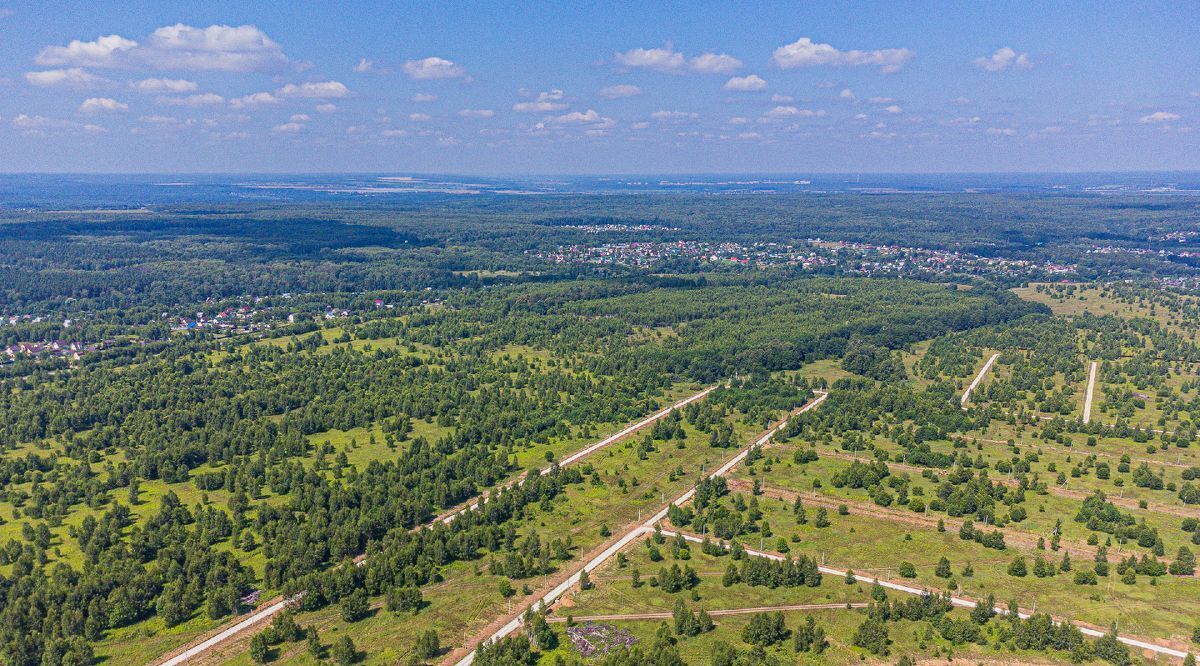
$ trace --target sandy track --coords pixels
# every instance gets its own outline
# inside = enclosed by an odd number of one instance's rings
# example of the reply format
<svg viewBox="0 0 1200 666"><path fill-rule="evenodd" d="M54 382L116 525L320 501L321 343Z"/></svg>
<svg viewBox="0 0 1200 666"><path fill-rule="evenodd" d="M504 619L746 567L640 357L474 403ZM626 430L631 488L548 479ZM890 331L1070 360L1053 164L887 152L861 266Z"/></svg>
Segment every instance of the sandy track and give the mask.
<svg viewBox="0 0 1200 666"><path fill-rule="evenodd" d="M544 595L537 596L517 611L496 620L481 635L471 639L463 646L451 652L442 663L468 666L473 663L477 646L486 640L498 640L515 632L521 625L522 616L527 608L549 607L579 582L581 571L592 572L606 561L642 535L653 531L654 526L664 520L671 505L680 506L691 500L695 493L695 485L670 503L666 504L646 521L631 526L593 558L573 567L568 577ZM745 459L751 449L765 444L789 422L785 419L752 442L741 449L720 467L707 476L711 478L725 475ZM794 412L792 416L804 413L818 406L827 399L828 393L820 392L818 396Z"/></svg>
<svg viewBox="0 0 1200 666"><path fill-rule="evenodd" d="M239 617L185 645L170 652L159 659L156 666L178 666L203 654L253 628L280 612L300 597L296 596L289 599L277 598L246 615ZM713 385L695 394L677 402L569 456L558 463L560 467L575 463L600 450L654 423L673 411L703 398L716 389L718 385ZM425 524L413 528L414 531L438 522L449 523L466 511L474 509L502 490L498 489L478 499L466 502L442 514ZM365 561L365 556L360 555L353 561L360 567ZM523 473L515 480L518 485L524 482L528 473ZM540 470L540 474L547 475L553 469L553 465Z"/></svg>

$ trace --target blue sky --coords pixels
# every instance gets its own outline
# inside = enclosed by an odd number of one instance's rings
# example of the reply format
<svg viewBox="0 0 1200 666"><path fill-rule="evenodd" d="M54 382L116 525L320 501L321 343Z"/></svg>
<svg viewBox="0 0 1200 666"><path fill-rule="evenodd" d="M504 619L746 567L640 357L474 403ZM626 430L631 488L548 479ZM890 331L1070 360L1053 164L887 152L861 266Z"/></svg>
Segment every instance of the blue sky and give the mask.
<svg viewBox="0 0 1200 666"><path fill-rule="evenodd" d="M0 171L149 172L266 171L387 171L507 174L546 173L1090 171L1200 169L1200 14L1190 2L537 3L233 2L0 2Z"/></svg>

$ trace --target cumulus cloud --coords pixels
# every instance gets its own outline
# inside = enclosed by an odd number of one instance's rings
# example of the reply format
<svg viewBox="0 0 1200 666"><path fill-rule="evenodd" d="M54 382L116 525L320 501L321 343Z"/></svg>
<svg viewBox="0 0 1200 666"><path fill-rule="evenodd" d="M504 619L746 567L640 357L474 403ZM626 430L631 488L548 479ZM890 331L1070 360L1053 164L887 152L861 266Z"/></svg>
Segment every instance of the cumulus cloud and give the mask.
<svg viewBox="0 0 1200 666"><path fill-rule="evenodd" d="M180 23L159 28L152 33L145 48L133 52L155 68L164 69L232 71L241 72L278 70L289 63L279 45L254 25L231 26L225 25L211 25L205 28L199 28Z"/></svg>
<svg viewBox="0 0 1200 666"><path fill-rule="evenodd" d="M699 114L695 112L689 112L669 110L660 110L655 112L651 113L651 118L661 121L676 121L695 120L699 118Z"/></svg>
<svg viewBox="0 0 1200 666"><path fill-rule="evenodd" d="M999 136L1012 136L1016 134L1015 128L1004 128L990 127L985 130L986 135Z"/></svg>
<svg viewBox="0 0 1200 666"><path fill-rule="evenodd" d="M35 86L47 87L60 86L78 88L84 88L95 87L111 83L108 79L94 75L81 68L73 68L59 69L31 72L26 72L25 77L26 81Z"/></svg>
<svg viewBox="0 0 1200 666"><path fill-rule="evenodd" d="M1143 116L1139 119L1139 123L1146 124L1154 124L1171 122L1181 119L1180 115L1175 113L1162 111L1156 111L1156 112Z"/></svg>
<svg viewBox="0 0 1200 666"><path fill-rule="evenodd" d="M706 53L690 59L689 64L690 69L699 73L714 74L728 74L740 69L743 65L742 61L732 56L726 54Z"/></svg>
<svg viewBox="0 0 1200 666"><path fill-rule="evenodd" d="M551 118L551 122L560 125L588 125L606 127L616 124L612 119L601 116L598 112L593 109L589 109L583 112L577 111Z"/></svg>
<svg viewBox="0 0 1200 666"><path fill-rule="evenodd" d="M954 99L950 100L950 104L957 106L966 106L971 104L972 102L969 98L963 97L959 97Z"/></svg>
<svg viewBox="0 0 1200 666"><path fill-rule="evenodd" d="M242 97L230 100L230 104L236 108L241 108L280 103L281 101L278 97L269 92L259 92L246 95Z"/></svg>
<svg viewBox="0 0 1200 666"><path fill-rule="evenodd" d="M138 81L130 83L130 87L139 92L146 93L178 93L191 92L198 89L198 85L193 81L181 79L155 78L148 78Z"/></svg>
<svg viewBox="0 0 1200 666"><path fill-rule="evenodd" d="M883 73L889 73L897 71L913 57L912 52L906 48L892 48L867 51L857 50L842 51L829 44L813 42L810 37L803 37L795 42L777 48L773 53L772 62L782 68L825 66L878 66Z"/></svg>
<svg viewBox="0 0 1200 666"><path fill-rule="evenodd" d="M92 134L101 134L107 132L107 128L93 124L83 124L60 118L51 118L39 115L20 114L11 120L14 128L26 134L41 134L53 131L67 131L82 132Z"/></svg>
<svg viewBox="0 0 1200 666"><path fill-rule="evenodd" d="M40 65L59 66L178 70L210 70L243 72L279 70L289 62L279 45L254 25L231 26L216 25L200 28L180 23L156 29L143 43L117 35L102 36L93 41L73 40L65 46L45 46L34 58Z"/></svg>
<svg viewBox="0 0 1200 666"><path fill-rule="evenodd" d="M463 109L458 111L458 116L466 118L492 118L495 114L494 110L490 109Z"/></svg>
<svg viewBox="0 0 1200 666"><path fill-rule="evenodd" d="M171 106L185 106L192 107L209 106L222 104L226 101L223 96L213 93L203 93L182 97L161 97L156 100L159 104Z"/></svg>
<svg viewBox="0 0 1200 666"><path fill-rule="evenodd" d="M417 103L427 103L437 101L438 97L436 95L425 93L417 93L412 96L411 101Z"/></svg>
<svg viewBox="0 0 1200 666"><path fill-rule="evenodd" d="M344 84L336 81L326 81L322 82L309 82L298 85L294 84L288 84L279 89L276 94L282 97L313 98L317 99L332 98L339 98L347 96L350 91Z"/></svg>
<svg viewBox="0 0 1200 666"><path fill-rule="evenodd" d="M685 57L680 53L675 51L668 45L664 47L648 49L642 48L635 48L625 52L617 52L614 57L617 63L629 68L640 68L666 72L674 72L683 68L685 64Z"/></svg>
<svg viewBox="0 0 1200 666"><path fill-rule="evenodd" d="M767 82L757 75L753 74L743 77L731 77L723 86L723 90L745 92L761 91L767 89Z"/></svg>
<svg viewBox="0 0 1200 666"><path fill-rule="evenodd" d="M898 105L893 104L886 107L885 110L889 113L898 114L903 112L903 108Z"/></svg>
<svg viewBox="0 0 1200 666"><path fill-rule="evenodd" d="M296 123L305 123L311 120L311 117L306 114L300 113L298 114L294 114L289 118L289 122Z"/></svg>
<svg viewBox="0 0 1200 666"><path fill-rule="evenodd" d="M425 122L431 120L432 116L422 113L413 113L409 115L409 120L415 122Z"/></svg>
<svg viewBox="0 0 1200 666"><path fill-rule="evenodd" d="M411 78L417 80L428 80L462 78L467 78L466 69L449 60L438 57L428 57L423 59L406 61L404 65L404 71Z"/></svg>
<svg viewBox="0 0 1200 666"><path fill-rule="evenodd" d="M789 103L795 100L792 96L779 94L773 94L771 100L772 102L779 103Z"/></svg>
<svg viewBox="0 0 1200 666"><path fill-rule="evenodd" d="M336 111L338 107L334 104L330 103L325 103L321 104L318 104L315 108L316 111L320 113L332 113Z"/></svg>
<svg viewBox="0 0 1200 666"><path fill-rule="evenodd" d="M1032 65L1027 53L1019 53L1010 47L1006 46L994 52L991 56L976 58L973 62L977 67L990 72L999 72L1011 69L1030 69Z"/></svg>
<svg viewBox="0 0 1200 666"><path fill-rule="evenodd" d="M540 92L533 100L514 104L513 111L528 113L544 113L558 111L566 109L569 105L562 101L566 95L561 89L553 89L552 90Z"/></svg>
<svg viewBox="0 0 1200 666"><path fill-rule="evenodd" d="M851 89L846 88L842 90L839 94L839 99L850 101L855 101L858 99Z"/></svg>
<svg viewBox="0 0 1200 666"><path fill-rule="evenodd" d="M617 63L626 68L637 68L670 73L680 73L690 71L706 74L729 74L743 67L742 61L730 55L709 52L688 59L669 44L655 49L637 48L615 53L614 58Z"/></svg>
<svg viewBox="0 0 1200 666"><path fill-rule="evenodd" d="M375 63L369 59L363 58L353 67L353 72L362 73L371 72L375 70Z"/></svg>
<svg viewBox="0 0 1200 666"><path fill-rule="evenodd" d="M602 97L609 99L614 99L631 97L639 95L643 92L641 88L635 85L625 84L618 84L606 87L600 90L598 94Z"/></svg>
<svg viewBox="0 0 1200 666"><path fill-rule="evenodd" d="M69 65L87 67L109 67L118 66L118 60L122 54L138 47L138 42L115 35L100 36L95 41L87 42L73 39L67 46L48 46L41 49L34 59L35 63L45 66L56 66Z"/></svg>
<svg viewBox="0 0 1200 666"><path fill-rule="evenodd" d="M113 112L127 110L128 105L109 98L88 98L83 102L79 108L79 113L90 114L96 114L106 112Z"/></svg>
<svg viewBox="0 0 1200 666"><path fill-rule="evenodd" d="M305 127L304 123L294 122L290 122L278 125L272 127L272 131L277 133L294 134L302 131Z"/></svg>
<svg viewBox="0 0 1200 666"><path fill-rule="evenodd" d="M826 111L816 111L809 109L802 109L795 106L785 105L781 105L775 107L762 115L766 118L780 118L803 117L820 117L826 115Z"/></svg>

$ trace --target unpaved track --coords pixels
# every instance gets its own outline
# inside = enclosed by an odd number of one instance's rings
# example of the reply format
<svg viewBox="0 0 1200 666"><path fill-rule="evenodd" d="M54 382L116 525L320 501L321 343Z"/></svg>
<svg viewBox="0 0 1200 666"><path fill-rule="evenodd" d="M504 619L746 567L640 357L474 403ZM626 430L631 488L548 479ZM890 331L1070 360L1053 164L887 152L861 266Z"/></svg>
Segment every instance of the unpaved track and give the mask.
<svg viewBox="0 0 1200 666"><path fill-rule="evenodd" d="M814 610L856 609L869 607L869 603L857 602L848 604L843 603L808 604L713 610L705 609L708 615L715 617L770 612L788 612ZM570 618L575 622L598 622L671 619L674 613L669 612L648 612L642 613L586 616L574 616ZM567 621L567 617L548 617L547 621L553 623L562 623Z"/></svg>
<svg viewBox="0 0 1200 666"><path fill-rule="evenodd" d="M939 517L907 510L881 507L869 502L836 498L812 492L802 493L763 485L761 489L763 496L793 502L798 497L808 506L814 505L834 509L841 505L847 506L853 514L871 517L893 523L899 523L927 529L936 529ZM1039 535L1009 527L981 526L977 529L997 530L1004 534L1006 544L1019 546L1026 550L1036 550ZM1093 559L1098 548L1073 541L1064 540L1059 550L1069 552L1073 558ZM948 532L957 532L964 521L949 517L939 518ZM752 488L749 482L740 479L729 482L730 490L748 491ZM1112 553L1117 556L1118 551Z"/></svg>
<svg viewBox="0 0 1200 666"><path fill-rule="evenodd" d="M654 526L664 520L671 505L681 506L692 499L695 493L694 486L666 505L644 522L632 525L617 539L593 558L573 567L569 576L547 593L523 605L518 611L496 621L485 630L480 637L470 639L467 644L451 652L441 663L468 666L473 663L477 646L483 642L498 640L515 632L522 625L522 617L526 609L541 607L548 608L564 594L578 583L581 572L585 570L590 573L642 535L653 531ZM725 475L744 459L753 447L764 445L789 422L785 419L741 450L708 476L712 478ZM829 393L821 392L815 398L794 412L792 416L804 413L818 406L827 399Z"/></svg>
<svg viewBox="0 0 1200 666"><path fill-rule="evenodd" d="M1089 375L1086 392L1083 415L1083 423L1088 424L1091 418L1091 414L1098 363L1093 360L1090 364Z"/></svg>
<svg viewBox="0 0 1200 666"><path fill-rule="evenodd" d="M1133 647L1181 659L1185 658L1188 652L1141 639L1122 636L1118 636L1119 641ZM861 579L875 582L887 589L915 595L940 594L938 590L928 589L911 584L867 577ZM1093 626L1082 622L1066 620L1055 617L1054 621L1060 624L1066 622L1072 623L1085 635L1097 638L1104 636L1106 632ZM978 605L976 601L965 597L950 596L951 605L972 609ZM747 554L781 561L787 559L780 554L745 548ZM693 534L663 530L663 535L673 537L679 534L689 541L702 544L703 539ZM847 575L847 571L819 565L819 570L824 574L843 578ZM993 609L1000 615L1007 615L1009 609L997 606ZM1018 618L1027 619L1031 613L1019 609Z"/></svg>
<svg viewBox="0 0 1200 666"><path fill-rule="evenodd" d="M960 400L960 404L963 409L967 408L971 393L975 390L1000 355L999 353L994 353L985 364L966 390Z"/></svg>
<svg viewBox="0 0 1200 666"><path fill-rule="evenodd" d="M1169 505L1149 501L1144 509L1140 505L1140 500L1112 496L1106 493L1106 499L1114 505L1136 510L1147 510L1168 515L1200 518L1200 508L1177 505ZM1056 485L1048 485L1046 490L1048 494L1075 499L1084 500L1091 496L1092 492L1071 489ZM927 468L898 462L890 461L886 463L890 469L899 470L920 474L929 469L939 476L945 475L950 470ZM857 456L844 452L821 449L818 455L850 460L859 460L865 462L873 462L872 458L865 456ZM994 482L1017 488L1021 482L1010 478L993 479Z"/></svg>
<svg viewBox="0 0 1200 666"><path fill-rule="evenodd" d="M246 615L235 619L206 638L199 639L189 646L185 645L165 655L157 662L157 666L177 666L197 657L221 644L262 623L283 610L300 597L295 596L288 599L278 598ZM634 424L569 456L558 463L560 467L575 463L600 450L654 423L674 411L703 398L716 389L718 385L713 385L653 414ZM466 511L475 509L493 495L489 493L479 499L465 503L437 517L426 524L412 528L418 530L427 525L438 522L449 523ZM361 566L365 561L365 557L361 555L354 559L356 565ZM545 475L551 472L553 465L540 470L540 474ZM524 482L527 475L523 474L515 481L518 485Z"/></svg>

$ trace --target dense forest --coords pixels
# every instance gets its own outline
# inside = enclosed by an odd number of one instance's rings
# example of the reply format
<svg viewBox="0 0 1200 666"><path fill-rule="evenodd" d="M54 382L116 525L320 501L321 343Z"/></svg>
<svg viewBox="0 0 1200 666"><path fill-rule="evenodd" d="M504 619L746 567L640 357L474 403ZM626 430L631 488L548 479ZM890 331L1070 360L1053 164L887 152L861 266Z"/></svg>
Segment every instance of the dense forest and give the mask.
<svg viewBox="0 0 1200 666"><path fill-rule="evenodd" d="M697 488L689 506L669 506L668 524L704 536L703 557L730 558L724 584L769 589L831 586L798 533L860 511L902 510L952 530L969 547L1004 553L1009 579L1029 567L1072 569L1019 547L1025 527L1057 551L1064 530L1095 562L1078 586L1113 573L1174 590L1168 573L1190 585L1199 530L1168 510L1200 504L1200 467L1191 458L1200 408L1194 300L1161 282L1191 270L1157 239L1195 224L1195 200L1041 195L713 196L683 194L421 200L415 204L163 206L136 216L6 212L0 228L0 395L0 660L15 665L100 664L134 636L177 636L130 658L152 659L252 608L262 595L294 599L294 608L248 646L255 662L289 655L289 645L307 639L312 657L347 663L377 657L295 624L337 607L348 626L368 617L419 617L440 584L487 576L500 580L497 604L511 603L573 566L632 517L596 504L601 531L573 531L555 513L620 492L656 508L670 489ZM866 654L888 654L887 627L900 620L928 622L948 644L978 643L1123 663L1122 643L1093 641L1048 619L959 618L939 595L899 602L876 595L850 642ZM817 239L909 247L904 257L972 253L969 268L907 273L907 259L885 277L863 271L876 259L815 246L821 269L762 250L756 263L656 255L644 265L544 260L539 253L585 244L607 253L613 244L798 244ZM707 634L713 621L691 612L702 577L689 567L691 545L659 536L647 542L656 593L676 594L675 629L604 657L602 663L683 663L674 637ZM773 663L764 656L794 634L795 652L824 652L826 629L762 615L741 633L745 653L722 642L723 663ZM558 634L541 614L530 613L520 636L480 647L475 663L550 663ZM704 387L717 390L618 444L617 452L560 468L557 460ZM1033 296L1017 293L1046 269L1015 271L1020 262L1069 263L1071 284L1108 285L1087 297L1111 309L1063 314L1067 288L1041 285ZM788 422L771 450L748 449L746 478L706 478L703 473L818 392L828 401ZM1101 383L1092 421L1078 417L1091 360ZM412 647L414 664L445 656L431 628ZM966 397L964 388L992 352L998 357L992 374ZM743 554L745 543L786 555L785 564Z"/></svg>

